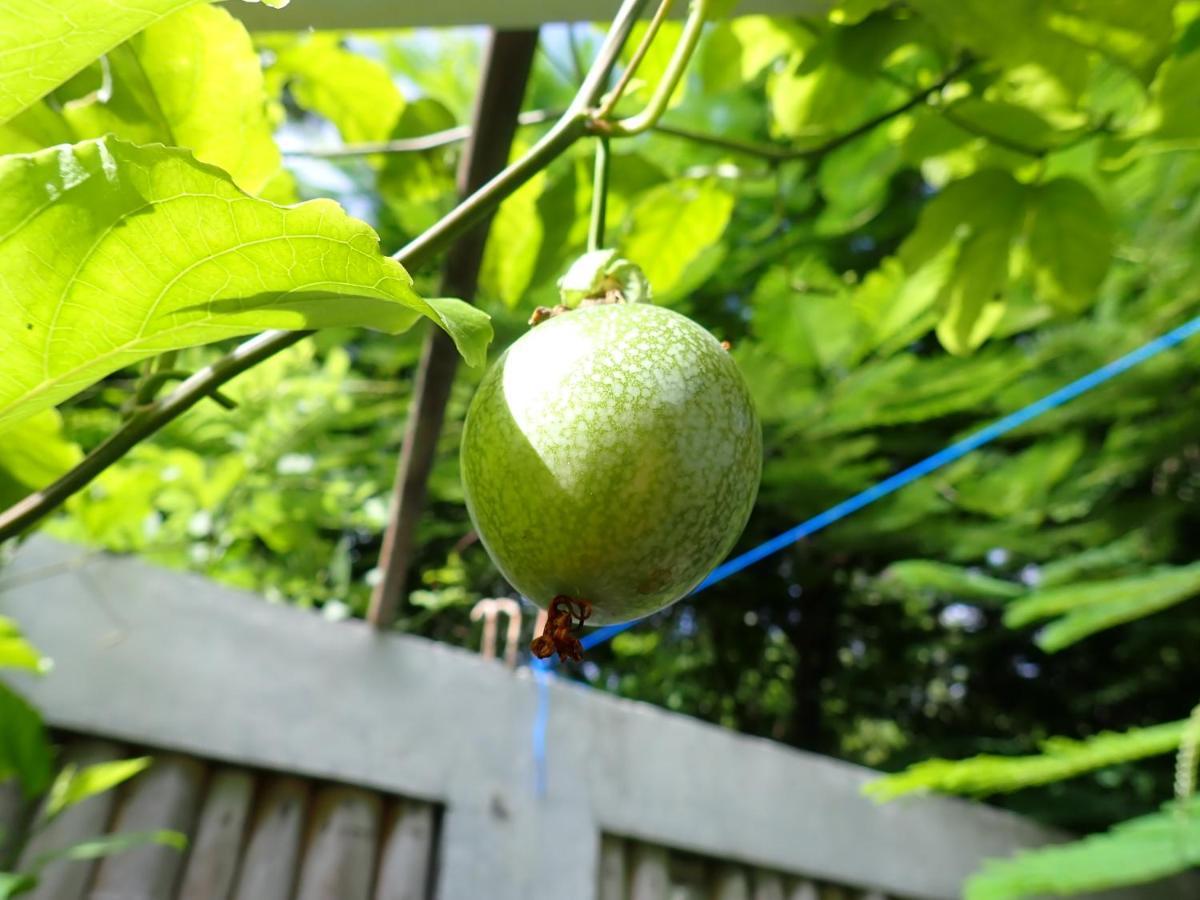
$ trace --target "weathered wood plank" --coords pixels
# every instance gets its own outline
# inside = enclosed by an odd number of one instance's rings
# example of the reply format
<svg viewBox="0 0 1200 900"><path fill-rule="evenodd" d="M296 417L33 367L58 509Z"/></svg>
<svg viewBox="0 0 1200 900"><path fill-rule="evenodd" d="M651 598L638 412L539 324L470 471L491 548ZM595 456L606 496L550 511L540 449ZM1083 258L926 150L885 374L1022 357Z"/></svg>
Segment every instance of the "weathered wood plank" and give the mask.
<svg viewBox="0 0 1200 900"><path fill-rule="evenodd" d="M423 801L406 800L397 802L392 810L382 843L378 879L375 895L376 900L424 900L428 897L436 839L434 806Z"/></svg>
<svg viewBox="0 0 1200 900"><path fill-rule="evenodd" d="M377 794L354 788L330 786L320 790L315 798L312 824L300 874L297 900L370 900L380 828L381 800Z"/></svg>
<svg viewBox="0 0 1200 900"><path fill-rule="evenodd" d="M671 886L669 874L669 863L667 850L659 846L638 842L633 845L629 863L630 875L629 900L668 900Z"/></svg>
<svg viewBox="0 0 1200 900"><path fill-rule="evenodd" d="M117 802L118 790L112 790L89 798L66 809L30 840L22 855L20 868L27 869L41 856L105 834ZM26 896L33 900L76 900L83 897L97 864L91 860L58 860L48 865L42 870L37 888ZM126 753L120 745L98 740L82 740L68 745L63 752L63 762L81 767L121 759Z"/></svg>
<svg viewBox="0 0 1200 900"><path fill-rule="evenodd" d="M598 885L598 900L627 900L627 870L626 861L627 849L625 839L610 835L602 835L601 840Z"/></svg>
<svg viewBox="0 0 1200 900"><path fill-rule="evenodd" d="M228 900L232 890L254 797L255 777L247 770L224 768L213 773L200 812L176 900Z"/></svg>
<svg viewBox="0 0 1200 900"><path fill-rule="evenodd" d="M888 896L881 891L875 890L868 890L861 893L859 900L888 900Z"/></svg>
<svg viewBox="0 0 1200 900"><path fill-rule="evenodd" d="M784 882L781 875L769 871L755 869L752 875L752 900L785 900Z"/></svg>
<svg viewBox="0 0 1200 900"><path fill-rule="evenodd" d="M806 879L800 879L793 882L789 887L787 895L788 900L820 900L820 891L818 885L813 881Z"/></svg>
<svg viewBox="0 0 1200 900"><path fill-rule="evenodd" d="M750 886L745 870L738 866L727 864L723 864L717 868L714 880L714 900L750 900Z"/></svg>
<svg viewBox="0 0 1200 900"><path fill-rule="evenodd" d="M30 805L17 781L14 778L0 784L0 870L7 870L16 853L26 822Z"/></svg>
<svg viewBox="0 0 1200 900"><path fill-rule="evenodd" d="M249 838L237 879L236 900L290 900L296 873L309 798L307 784L299 778L275 777L267 781L254 814Z"/></svg>
<svg viewBox="0 0 1200 900"><path fill-rule="evenodd" d="M170 829L190 837L199 807L206 771L204 764L193 758L166 754L157 758L151 767L128 784L121 794L112 833L141 832ZM89 900L170 900L183 863L183 853L172 847L156 844L147 844L101 860L97 868Z"/></svg>

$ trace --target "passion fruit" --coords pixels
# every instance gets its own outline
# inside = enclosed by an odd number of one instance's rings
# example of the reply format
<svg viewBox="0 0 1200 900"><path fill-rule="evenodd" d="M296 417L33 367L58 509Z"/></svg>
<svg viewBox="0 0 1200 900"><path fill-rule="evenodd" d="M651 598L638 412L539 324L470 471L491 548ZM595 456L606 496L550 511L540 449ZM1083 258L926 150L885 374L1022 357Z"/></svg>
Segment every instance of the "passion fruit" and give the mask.
<svg viewBox="0 0 1200 900"><path fill-rule="evenodd" d="M709 332L682 314L646 303L615 302L575 309L542 322L516 341L487 372L468 410L461 447L461 470L468 510L481 540L499 570L516 590L544 609L563 597L589 603L591 624L612 624L639 618L670 605L691 591L731 548L745 526L757 492L761 471L761 431L747 387L730 354Z"/></svg>

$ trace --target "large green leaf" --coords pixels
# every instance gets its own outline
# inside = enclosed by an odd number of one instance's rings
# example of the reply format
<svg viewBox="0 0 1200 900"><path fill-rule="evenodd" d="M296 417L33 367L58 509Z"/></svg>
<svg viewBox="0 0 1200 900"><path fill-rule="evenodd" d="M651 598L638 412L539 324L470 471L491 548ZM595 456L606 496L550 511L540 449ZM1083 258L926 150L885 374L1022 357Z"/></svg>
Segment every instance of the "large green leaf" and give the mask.
<svg viewBox="0 0 1200 900"><path fill-rule="evenodd" d="M35 5L21 0L0 0L0 123L5 122L64 82L98 57L140 31L174 12L195 4L201 0L141 0L133 4L115 0L40 0ZM263 4L272 6L283 5L277 0Z"/></svg>
<svg viewBox="0 0 1200 900"><path fill-rule="evenodd" d="M1030 228L1028 248L1039 293L1049 303L1068 312L1079 312L1094 301L1100 284L1108 270L1114 247L1113 227L1105 207L1088 187L1075 179L1059 178L1033 189L1031 200L1032 224Z"/></svg>
<svg viewBox="0 0 1200 900"><path fill-rule="evenodd" d="M377 141L387 139L397 124L405 104L387 69L379 62L341 48L336 35L321 33L279 51L267 72L268 84L277 91L285 83L300 106L323 116L335 125L346 142Z"/></svg>
<svg viewBox="0 0 1200 900"><path fill-rule="evenodd" d="M1186 721L1178 721L1119 733L1105 732L1082 741L1063 738L1053 738L1044 742L1040 754L1028 756L981 755L963 760L932 759L916 763L902 772L875 780L864 788L865 793L879 800L889 800L912 792L927 790L947 793L979 796L1009 792L1070 778L1108 766L1172 752L1179 746Z"/></svg>
<svg viewBox="0 0 1200 900"><path fill-rule="evenodd" d="M454 171L447 158L455 151L444 147L428 151L387 154L377 175L377 189L390 211L406 234L415 235L432 226L449 208L455 197ZM394 139L424 135L451 128L457 124L450 110L437 100L423 97L405 106L390 137Z"/></svg>
<svg viewBox="0 0 1200 900"><path fill-rule="evenodd" d="M0 616L0 669L18 669L41 674L49 668L49 661L23 637L15 622L7 617Z"/></svg>
<svg viewBox="0 0 1200 900"><path fill-rule="evenodd" d="M808 259L793 267L780 266L770 270L760 279L751 298L752 328L762 347L774 357L804 368L831 369L852 364L862 343L864 327L845 294L845 283L818 259Z"/></svg>
<svg viewBox="0 0 1200 900"><path fill-rule="evenodd" d="M138 144L157 142L191 149L198 159L224 169L243 190L257 194L280 166L280 156L266 111L266 97L258 56L243 25L222 8L200 4L175 13L145 29L108 54L110 85L107 90L64 104L62 115L73 130L72 142L99 137L109 133Z"/></svg>
<svg viewBox="0 0 1200 900"><path fill-rule="evenodd" d="M957 243L948 242L942 251L908 274L900 260L894 257L887 258L864 279L853 299L854 309L870 328L872 346L898 347L927 331L934 320L930 313L953 270L959 249Z"/></svg>
<svg viewBox="0 0 1200 900"><path fill-rule="evenodd" d="M621 254L643 268L656 296L664 297L691 281L689 269L700 264L703 252L719 240L729 221L734 205L734 197L714 181L681 180L660 185L643 194L630 213L626 232L619 242Z"/></svg>
<svg viewBox="0 0 1200 900"><path fill-rule="evenodd" d="M802 55L794 54L791 66L776 75L769 83L772 118L777 130L785 137L814 140L822 136L840 133L858 125L904 98L906 93L889 80L878 77L878 72L887 56L915 37L911 22L883 17L874 17L854 26L831 28L820 42Z"/></svg>
<svg viewBox="0 0 1200 900"><path fill-rule="evenodd" d="M46 409L8 428L0 426L0 507L7 507L32 491L41 488L60 476L76 464L82 456L79 446L64 436L61 416L55 410Z"/></svg>
<svg viewBox="0 0 1200 900"><path fill-rule="evenodd" d="M946 252L950 244L959 247L940 298L943 310L936 332L943 345L954 354L966 354L979 347L999 323L1004 312L1013 247L1023 226L1027 189L1005 171L988 169L951 184L931 200L923 210L917 226L898 251L908 271L914 274Z"/></svg>
<svg viewBox="0 0 1200 900"><path fill-rule="evenodd" d="M545 232L539 209L539 199L546 183L545 173L539 173L523 185L501 204L492 223L489 233L480 275L481 286L499 298L510 308L518 306L523 299L535 272Z"/></svg>
<svg viewBox="0 0 1200 900"><path fill-rule="evenodd" d="M52 775L52 751L40 716L30 704L0 680L0 783L15 776L29 796L40 794L49 785Z"/></svg>
<svg viewBox="0 0 1200 900"><path fill-rule="evenodd" d="M996 62L1017 69L1023 67L1041 69L1058 81L1069 94L1080 94L1087 86L1092 53L1101 53L1125 65L1148 82L1169 46L1173 27L1170 0L1097 0L1084 4L1071 0L1014 0L1008 3L995 3L990 0L913 0L912 6L950 40Z"/></svg>
<svg viewBox="0 0 1200 900"><path fill-rule="evenodd" d="M752 81L765 69L783 56L810 46L813 41L812 35L791 20L762 16L745 16L717 25L707 39L700 60L700 72L707 90L717 92L740 88Z"/></svg>
<svg viewBox="0 0 1200 900"><path fill-rule="evenodd" d="M223 172L199 163L187 152L159 147L139 147L109 138L0 161L0 423L25 417L61 401L110 372L156 353L272 328L315 328L350 324L399 333L424 314L449 330L470 362L480 361L490 332L485 314L461 304L428 302L415 295L404 267L379 254L375 232L326 200L285 208L243 195Z"/></svg>
<svg viewBox="0 0 1200 900"><path fill-rule="evenodd" d="M1193 48L1188 52L1180 53L1168 59L1160 68L1151 90L1152 102L1148 113L1149 125L1154 136L1165 141L1193 141L1200 136L1200 116L1196 115L1197 106L1200 102L1200 49Z"/></svg>
<svg viewBox="0 0 1200 900"><path fill-rule="evenodd" d="M58 86L95 59L139 31L175 11L194 4L199 0L142 0L134 4L113 0L42 0L35 5L21 0L0 0L0 123L4 122Z"/></svg>
<svg viewBox="0 0 1200 900"><path fill-rule="evenodd" d="M1006 612L1005 623L1011 627L1019 627L1050 616L1062 616L1041 631L1036 641L1046 652L1054 652L1095 633L1148 615L1184 601L1200 593L1200 562L1189 566L1159 569L1140 576L1101 582L1083 583L1038 591L1014 602Z"/></svg>
<svg viewBox="0 0 1200 900"><path fill-rule="evenodd" d="M1194 801L1186 804L1166 806L1162 811L1118 824L1105 833L1093 835L1076 842L1020 852L1013 859L989 861L981 872L968 879L964 894L965 900L1011 900L1024 897L1073 894L1146 883L1200 866L1200 802Z"/></svg>

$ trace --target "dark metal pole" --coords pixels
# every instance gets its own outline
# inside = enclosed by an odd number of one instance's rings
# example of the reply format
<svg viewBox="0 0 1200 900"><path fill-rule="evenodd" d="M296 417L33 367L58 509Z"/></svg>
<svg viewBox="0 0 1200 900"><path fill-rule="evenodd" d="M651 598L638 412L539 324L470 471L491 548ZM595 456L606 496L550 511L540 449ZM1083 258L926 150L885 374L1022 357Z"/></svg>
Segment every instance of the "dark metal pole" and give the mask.
<svg viewBox="0 0 1200 900"><path fill-rule="evenodd" d="M415 540L416 527L425 505L428 482L459 357L453 344L441 329L431 328L427 333L418 369L393 491L391 516L384 537L379 565L382 576L372 595L367 620L380 629L391 625L403 598ZM474 109L472 130L458 169L457 188L460 198L471 195L506 166L538 40L537 31L493 31L482 68L480 88ZM441 294L471 300L475 293L491 218L490 214L449 246L443 270Z"/></svg>

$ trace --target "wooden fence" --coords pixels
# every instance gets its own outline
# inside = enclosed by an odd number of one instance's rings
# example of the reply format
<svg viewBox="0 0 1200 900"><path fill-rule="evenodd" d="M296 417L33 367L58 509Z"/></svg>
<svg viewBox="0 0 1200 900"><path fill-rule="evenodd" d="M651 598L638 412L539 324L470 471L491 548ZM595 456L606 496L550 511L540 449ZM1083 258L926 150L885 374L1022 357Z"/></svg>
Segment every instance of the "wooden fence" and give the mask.
<svg viewBox="0 0 1200 900"><path fill-rule="evenodd" d="M114 900L325 898L332 900L513 900L542 896L579 900L842 900L854 897L957 898L964 880L983 860L1063 837L1013 815L957 800L924 797L878 806L860 796L870 771L558 681L551 683L544 790L540 790L530 735L539 691L530 675L463 651L402 635L379 635L358 622L336 623L198 578L37 538L0 575L0 612L15 618L56 665L50 675L18 681L63 737L66 762L153 751L159 762L120 790L80 805L29 842L24 857L106 832L172 827L190 836L188 851L146 846L102 862L56 864L38 898ZM1179 880L1108 897L1200 897L1196 881ZM0 824L18 822L27 814L9 793L0 792Z"/></svg>

